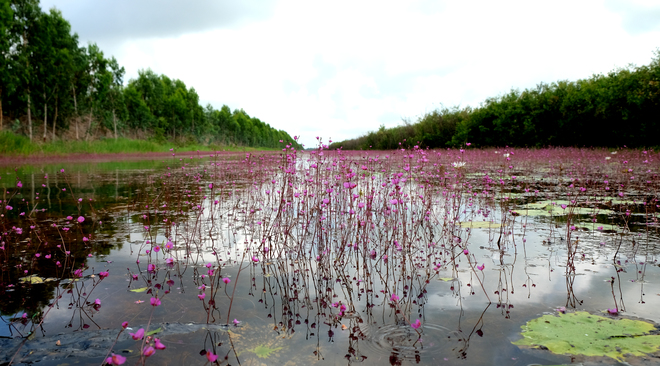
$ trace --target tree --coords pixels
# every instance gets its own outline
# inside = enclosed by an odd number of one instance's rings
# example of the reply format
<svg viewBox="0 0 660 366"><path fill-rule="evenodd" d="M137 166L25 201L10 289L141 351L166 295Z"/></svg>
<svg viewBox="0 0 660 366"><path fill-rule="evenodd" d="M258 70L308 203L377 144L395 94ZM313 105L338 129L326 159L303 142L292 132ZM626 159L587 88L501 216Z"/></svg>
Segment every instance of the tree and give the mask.
<svg viewBox="0 0 660 366"><path fill-rule="evenodd" d="M14 14L10 2L7 0L0 0L0 132L3 128L3 121L4 115L2 107L3 92L8 94L14 86L14 74L13 70L15 67L12 63L12 56L10 50L11 45L16 42L11 38L15 35L11 31Z"/></svg>

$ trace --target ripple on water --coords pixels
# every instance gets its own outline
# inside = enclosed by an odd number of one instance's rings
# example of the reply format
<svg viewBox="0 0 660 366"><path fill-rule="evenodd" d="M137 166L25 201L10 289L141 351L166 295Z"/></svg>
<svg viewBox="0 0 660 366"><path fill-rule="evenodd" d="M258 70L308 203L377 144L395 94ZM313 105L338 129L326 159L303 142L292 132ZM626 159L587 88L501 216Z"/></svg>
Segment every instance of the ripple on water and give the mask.
<svg viewBox="0 0 660 366"><path fill-rule="evenodd" d="M417 360L449 353L455 344L455 337L452 336L454 332L445 327L438 325L429 323L425 323L418 329L419 333L406 322L401 322L398 324L391 324L380 326L366 326L361 330L368 341L365 345L375 353L395 356L400 359Z"/></svg>

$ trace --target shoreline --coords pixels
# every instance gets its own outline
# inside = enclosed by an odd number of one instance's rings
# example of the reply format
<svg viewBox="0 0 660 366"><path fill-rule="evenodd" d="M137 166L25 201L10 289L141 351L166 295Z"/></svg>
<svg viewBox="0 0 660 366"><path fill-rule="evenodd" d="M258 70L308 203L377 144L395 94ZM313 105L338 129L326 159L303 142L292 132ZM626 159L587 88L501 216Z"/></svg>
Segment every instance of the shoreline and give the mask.
<svg viewBox="0 0 660 366"><path fill-rule="evenodd" d="M16 155L0 156L0 166L35 164L45 164L59 162L75 163L94 162L127 161L154 160L164 158L172 158L173 152L169 152L116 153L103 153L99 154L89 153L75 153L59 155ZM243 154L246 152L240 151L201 151L193 150L189 151L174 152L174 158L184 156L188 158L192 156L207 157L210 155L228 155ZM271 152L268 150L259 150L255 151L250 151L250 153L257 152Z"/></svg>

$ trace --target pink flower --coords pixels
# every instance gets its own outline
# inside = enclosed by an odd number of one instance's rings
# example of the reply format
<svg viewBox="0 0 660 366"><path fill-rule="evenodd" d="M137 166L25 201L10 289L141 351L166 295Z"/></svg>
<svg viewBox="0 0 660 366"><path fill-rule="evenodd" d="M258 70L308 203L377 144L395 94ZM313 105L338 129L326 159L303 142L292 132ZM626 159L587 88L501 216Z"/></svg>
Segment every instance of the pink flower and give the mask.
<svg viewBox="0 0 660 366"><path fill-rule="evenodd" d="M159 350L163 350L166 349L166 346L160 342L159 338L155 338L154 344L155 348Z"/></svg>
<svg viewBox="0 0 660 366"><path fill-rule="evenodd" d="M258 263L259 261L259 259L255 256L253 256L252 259L253 262Z"/></svg>
<svg viewBox="0 0 660 366"><path fill-rule="evenodd" d="M83 216L79 216L77 220L80 224L81 223L85 221L85 218Z"/></svg>
<svg viewBox="0 0 660 366"><path fill-rule="evenodd" d="M223 278L223 282L226 284L228 284L232 281L228 278Z"/></svg>
<svg viewBox="0 0 660 366"><path fill-rule="evenodd" d="M481 271L483 271L485 267L485 264L480 265L482 266L477 266L477 270L478 269Z"/></svg>
<svg viewBox="0 0 660 366"><path fill-rule="evenodd" d="M155 353L155 349L153 347L149 346L148 346L144 348L142 353L147 357L148 357L154 354Z"/></svg>
<svg viewBox="0 0 660 366"><path fill-rule="evenodd" d="M462 252L466 255L470 254L468 253L470 252L466 249Z"/></svg>
<svg viewBox="0 0 660 366"><path fill-rule="evenodd" d="M608 308L608 313L612 315L616 315L618 314L618 310L617 308L611 309Z"/></svg>
<svg viewBox="0 0 660 366"><path fill-rule="evenodd" d="M421 327L421 322L418 318L414 323L411 324L411 328L412 327L415 329L417 329Z"/></svg>
<svg viewBox="0 0 660 366"><path fill-rule="evenodd" d="M110 365L120 365L124 363L125 363L126 359L125 357L113 353L111 356L106 359L106 363Z"/></svg>
<svg viewBox="0 0 660 366"><path fill-rule="evenodd" d="M240 324L240 323L241 322L236 319L234 319L233 322L234 325L237 326Z"/></svg>
<svg viewBox="0 0 660 366"><path fill-rule="evenodd" d="M101 300L97 298L94 303L96 305L101 305Z"/></svg>
<svg viewBox="0 0 660 366"><path fill-rule="evenodd" d="M152 272L151 273L155 272L155 265L153 264L149 264L148 267L148 272Z"/></svg>
<svg viewBox="0 0 660 366"><path fill-rule="evenodd" d="M141 340L144 336L145 332L143 328L141 328L135 333L129 333L135 341L136 340Z"/></svg>
<svg viewBox="0 0 660 366"><path fill-rule="evenodd" d="M126 329L128 327L129 323L125 321L125 322L122 323L122 328Z"/></svg>
<svg viewBox="0 0 660 366"><path fill-rule="evenodd" d="M109 272L108 271L104 271L99 273L99 278L102 279L103 279L109 275Z"/></svg>
<svg viewBox="0 0 660 366"><path fill-rule="evenodd" d="M172 258L168 258L164 261L166 261L166 264L173 264L174 259Z"/></svg>
<svg viewBox="0 0 660 366"><path fill-rule="evenodd" d="M153 306L157 306L161 305L161 303L160 299L156 298L157 297L152 297L150 301L151 305Z"/></svg>
<svg viewBox="0 0 660 366"><path fill-rule="evenodd" d="M20 181L17 183L17 187L19 188L23 188L21 187L23 186L21 182Z"/></svg>
<svg viewBox="0 0 660 366"><path fill-rule="evenodd" d="M214 362L217 360L218 356L214 354L211 350L207 350L206 355L207 358L209 362L213 363Z"/></svg>
<svg viewBox="0 0 660 366"><path fill-rule="evenodd" d="M204 300L205 298L205 293L201 293L203 294L199 294L198 297L200 300Z"/></svg>
<svg viewBox="0 0 660 366"><path fill-rule="evenodd" d="M391 301L396 302L400 300L400 299L396 294L392 294L391 299Z"/></svg>
<svg viewBox="0 0 660 366"><path fill-rule="evenodd" d="M172 249L173 247L173 243L170 241L168 241L165 246L167 250L168 249Z"/></svg>

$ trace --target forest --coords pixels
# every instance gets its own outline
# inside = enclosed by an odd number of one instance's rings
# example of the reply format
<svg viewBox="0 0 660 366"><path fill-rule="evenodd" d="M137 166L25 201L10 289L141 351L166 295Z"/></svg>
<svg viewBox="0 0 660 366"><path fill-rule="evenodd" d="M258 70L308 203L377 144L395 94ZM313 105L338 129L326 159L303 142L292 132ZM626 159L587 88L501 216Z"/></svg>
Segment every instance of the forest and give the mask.
<svg viewBox="0 0 660 366"><path fill-rule="evenodd" d="M534 147L568 146L575 147L654 147L659 145L660 127L660 50L656 50L655 55L650 64L641 66L630 66L575 81L559 81L548 84L542 82L532 89L512 90L505 94L487 99L477 108L465 107L442 108L422 115L413 123L406 121L401 125L391 128L382 127L357 138L333 143L330 148L359 149L397 149L400 143L432 148L458 147L468 143L472 146L486 147L501 146Z"/></svg>
<svg viewBox="0 0 660 366"><path fill-rule="evenodd" d="M302 147L285 131L279 130L240 109L231 110L226 104L218 110L209 105L200 106L199 96L193 87L187 87L183 81L156 74L148 68L139 71L137 78L125 81L125 70L114 57L107 57L96 44L80 45L77 34L72 31L70 24L56 8L43 12L38 0L0 0L0 131L7 130L28 137L31 141L80 140L89 141L97 139L126 137L158 141L193 141L197 143L278 148L281 139L298 148Z"/></svg>

